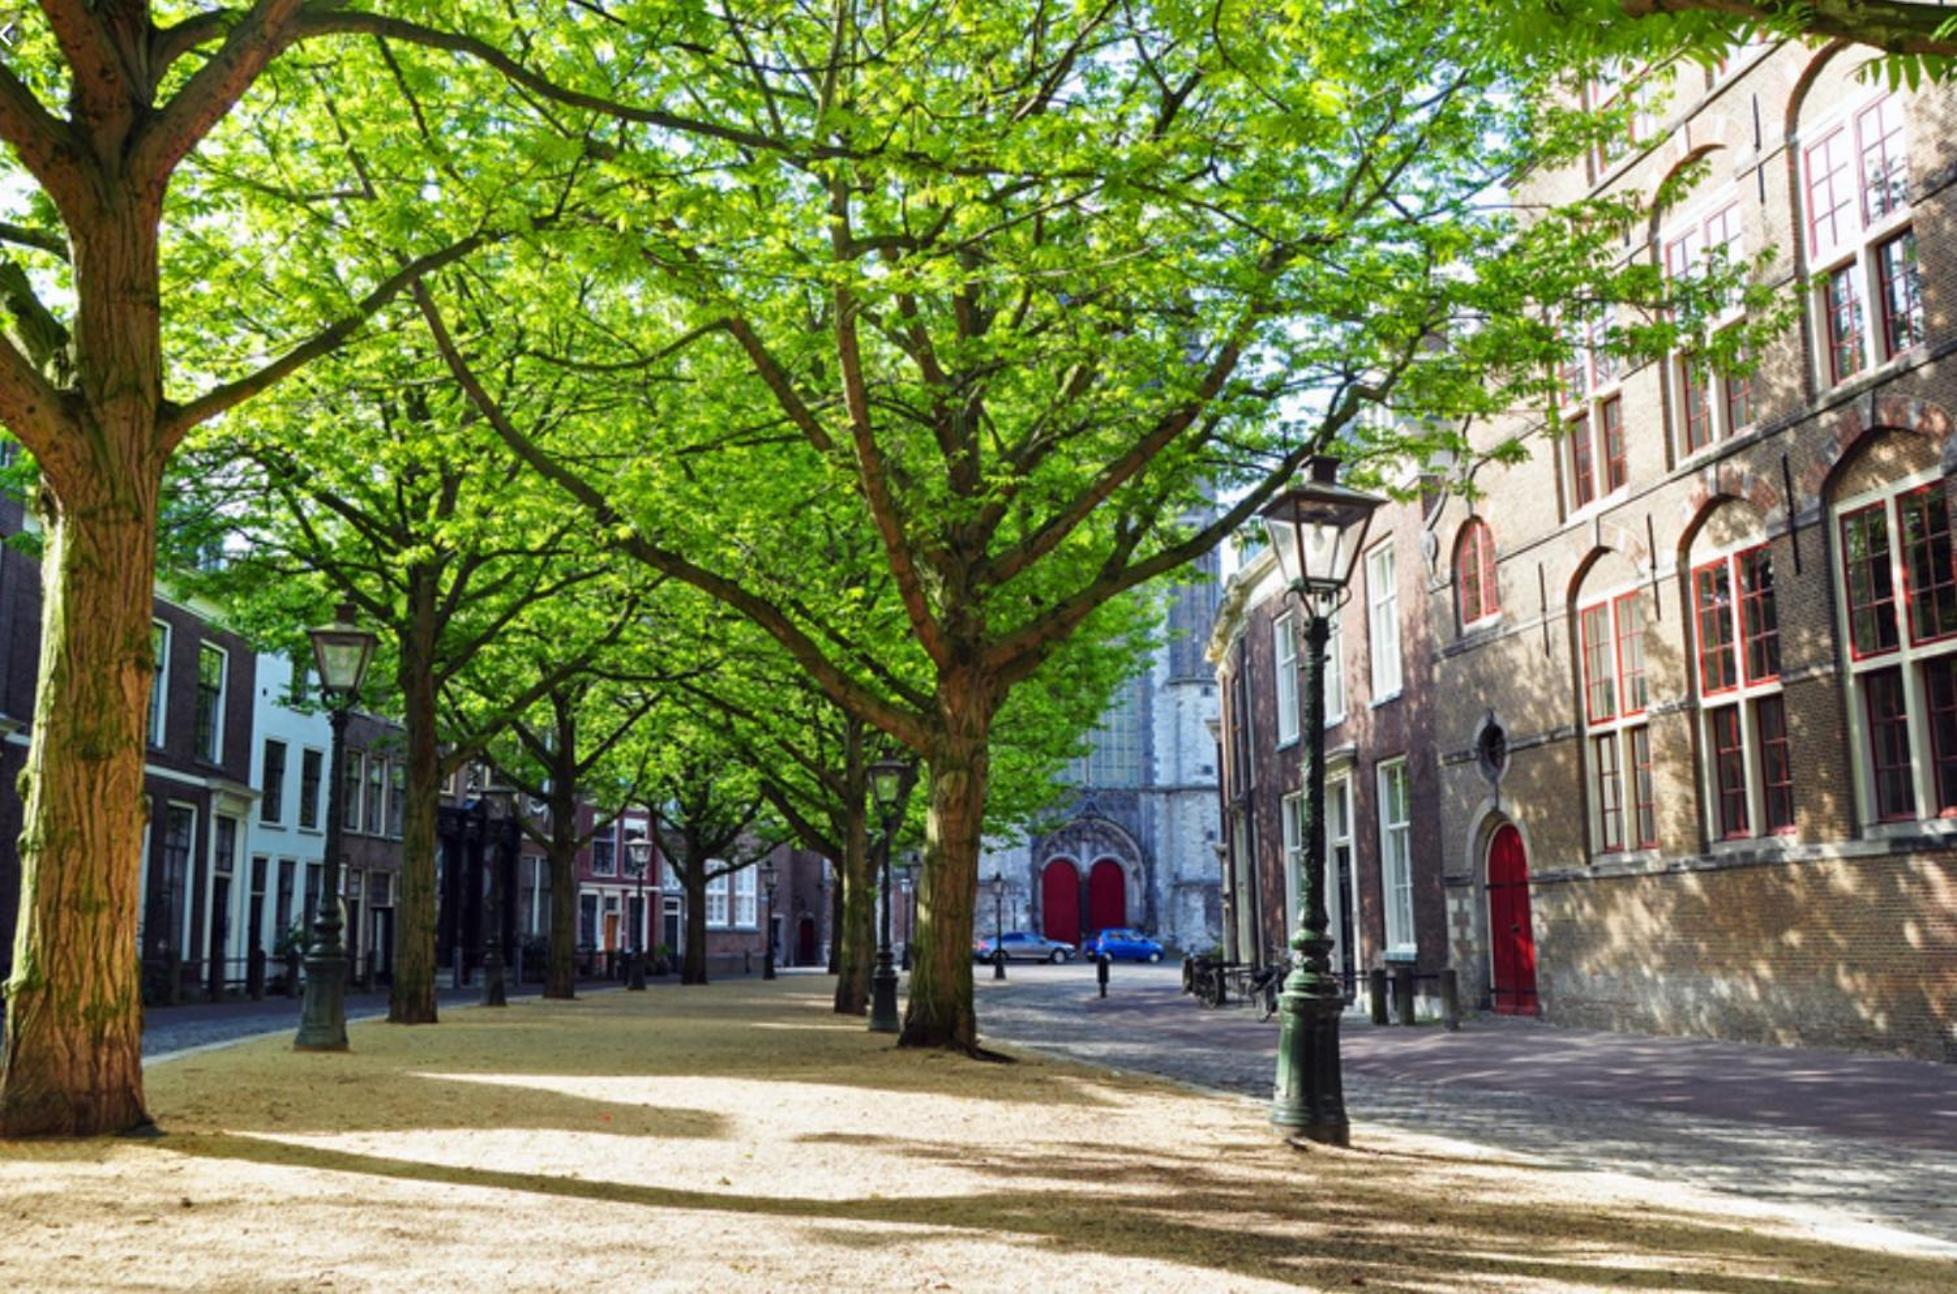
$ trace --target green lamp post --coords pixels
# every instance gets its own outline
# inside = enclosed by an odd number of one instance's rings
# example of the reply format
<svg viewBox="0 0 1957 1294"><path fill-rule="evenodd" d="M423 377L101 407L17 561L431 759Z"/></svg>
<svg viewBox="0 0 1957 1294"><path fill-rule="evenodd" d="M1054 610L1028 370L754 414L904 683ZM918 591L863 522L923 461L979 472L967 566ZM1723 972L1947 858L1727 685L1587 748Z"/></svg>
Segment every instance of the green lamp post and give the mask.
<svg viewBox="0 0 1957 1294"><path fill-rule="evenodd" d="M1280 1037L1271 1120L1289 1139L1339 1145L1348 1144L1349 1127L1343 1101L1338 1029L1344 999L1328 963L1331 946L1323 883L1325 779L1324 659L1329 638L1329 621L1344 599L1373 514L1386 500L1337 483L1338 460L1318 455L1307 461L1307 480L1290 486L1266 505L1260 514L1287 585L1300 602L1305 638L1300 654L1303 665L1300 694L1305 765L1302 832L1302 906L1290 944L1296 955L1279 999Z"/></svg>
<svg viewBox="0 0 1957 1294"><path fill-rule="evenodd" d="M638 916L632 927L633 947L629 965L627 989L633 991L645 991L645 932L650 923L646 906L645 883L651 867L654 844L644 832L635 832L626 843L627 865L631 876L636 880L638 895Z"/></svg>
<svg viewBox="0 0 1957 1294"><path fill-rule="evenodd" d="M897 999L898 979L892 954L891 891L891 859L905 779L911 771L911 765L903 759L887 757L873 762L869 771L872 798L879 813L882 825L880 884L881 894L879 946L872 978L872 999L867 1028L873 1032L896 1033L900 1027Z"/></svg>
<svg viewBox="0 0 1957 1294"><path fill-rule="evenodd" d="M340 887L346 727L377 644L376 634L355 624L353 604L344 602L338 606L334 623L309 629L322 695L328 707L331 730L327 816L321 889L311 944L305 960L306 971L301 1019L294 1047L302 1051L345 1051L347 1047L344 995L347 960L342 934Z"/></svg>

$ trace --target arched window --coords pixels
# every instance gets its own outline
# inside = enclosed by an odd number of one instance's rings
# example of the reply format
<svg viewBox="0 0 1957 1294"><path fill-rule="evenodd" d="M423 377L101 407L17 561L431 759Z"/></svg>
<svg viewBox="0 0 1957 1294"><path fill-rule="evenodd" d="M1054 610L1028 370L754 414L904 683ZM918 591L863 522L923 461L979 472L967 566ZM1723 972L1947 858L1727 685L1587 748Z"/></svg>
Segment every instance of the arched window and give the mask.
<svg viewBox="0 0 1957 1294"><path fill-rule="evenodd" d="M1479 518L1471 518L1463 527L1457 542L1454 565L1459 623L1466 630L1493 618L1500 610L1494 541L1489 526Z"/></svg>

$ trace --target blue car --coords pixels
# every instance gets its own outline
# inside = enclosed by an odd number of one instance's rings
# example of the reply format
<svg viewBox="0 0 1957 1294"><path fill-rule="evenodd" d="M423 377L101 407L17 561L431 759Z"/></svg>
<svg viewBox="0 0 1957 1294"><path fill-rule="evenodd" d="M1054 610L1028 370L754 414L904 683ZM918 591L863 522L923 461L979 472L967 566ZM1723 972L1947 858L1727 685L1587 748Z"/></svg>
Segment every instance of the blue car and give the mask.
<svg viewBox="0 0 1957 1294"><path fill-rule="evenodd" d="M1156 963L1163 959L1164 947L1160 942L1135 930L1127 928L1109 928L1101 931L1087 941L1082 950L1083 956L1093 960L1105 956L1111 959Z"/></svg>

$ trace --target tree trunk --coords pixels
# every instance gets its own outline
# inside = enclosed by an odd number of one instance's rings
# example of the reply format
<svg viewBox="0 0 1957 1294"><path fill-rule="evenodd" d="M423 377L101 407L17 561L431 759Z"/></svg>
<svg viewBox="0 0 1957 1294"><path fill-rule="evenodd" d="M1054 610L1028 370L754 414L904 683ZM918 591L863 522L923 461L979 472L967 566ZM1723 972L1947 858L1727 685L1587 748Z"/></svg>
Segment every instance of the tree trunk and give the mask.
<svg viewBox="0 0 1957 1294"><path fill-rule="evenodd" d="M411 568L408 575L408 625L401 644L400 682L409 765L403 833L395 976L390 995L389 1022L404 1024L430 1024L438 1021L436 990L436 847L442 768L437 742L436 690L433 672L434 645L437 632L434 579L426 570Z"/></svg>
<svg viewBox="0 0 1957 1294"><path fill-rule="evenodd" d="M977 1033L973 997L972 934L989 766L990 703L978 682L951 677L940 681L940 709L947 725L929 753L930 797L922 873L916 888L919 928L915 933L909 998L900 1046L935 1047L977 1052Z"/></svg>
<svg viewBox="0 0 1957 1294"><path fill-rule="evenodd" d="M686 944L683 957L681 981L682 985L702 985L707 983L706 936L707 932L705 898L706 885L705 866L690 859L682 875L686 899Z"/></svg>
<svg viewBox="0 0 1957 1294"><path fill-rule="evenodd" d="M579 840L575 798L569 794L551 796L551 837L548 860L551 882L550 936L544 998L569 1000L575 998L578 883L576 864Z"/></svg>
<svg viewBox="0 0 1957 1294"><path fill-rule="evenodd" d="M5 1068L0 1073L0 1135L95 1135L147 1125L140 1052L142 1014L137 933L146 798L144 761L148 700L154 669L151 632L158 496L164 459L154 442L162 388L157 243L160 190L146 200L131 186L111 195L71 230L77 311L72 345L84 433L59 458L43 454L44 602L34 726L20 785L24 814L18 843L21 877L12 971L6 987Z"/></svg>
<svg viewBox="0 0 1957 1294"><path fill-rule="evenodd" d="M843 900L838 977L833 1008L838 1013L862 1016L867 1012L876 947L875 936L876 896L865 812L860 803L849 811L842 864L837 877Z"/></svg>

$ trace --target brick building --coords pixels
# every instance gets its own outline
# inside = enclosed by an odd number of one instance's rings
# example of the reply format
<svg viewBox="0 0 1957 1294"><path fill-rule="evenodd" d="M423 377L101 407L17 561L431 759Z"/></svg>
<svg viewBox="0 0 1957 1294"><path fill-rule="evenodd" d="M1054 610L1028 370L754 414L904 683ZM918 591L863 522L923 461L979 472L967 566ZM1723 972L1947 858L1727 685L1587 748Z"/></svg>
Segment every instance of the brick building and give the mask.
<svg viewBox="0 0 1957 1294"><path fill-rule="evenodd" d="M1956 283L1954 90L1888 91L1854 77L1867 51L1787 43L1738 51L1715 73L1694 67L1592 92L1641 96L1636 139L1530 185L1524 200L1556 203L1594 192L1651 191L1689 163L1706 168L1692 189L1628 241L1627 254L1679 275L1718 247L1743 258L1774 252L1769 281L1800 295L1800 322L1760 353L1753 377L1717 377L1683 355L1635 366L1579 345L1563 376L1562 435L1542 422L1480 428L1488 443L1522 429L1534 449L1529 461L1483 470L1478 501L1450 496L1434 518L1441 559L1422 589L1432 638L1448 934L1467 997L1576 1024L1896 1051L1957 1059L1957 582L1950 534ZM1578 337L1612 326L1608 317L1570 320Z"/></svg>
<svg viewBox="0 0 1957 1294"><path fill-rule="evenodd" d="M1375 516L1346 601L1333 625L1325 675L1327 779L1325 888L1334 970L1346 979L1349 995L1369 969L1412 964L1424 995L1431 995L1448 953L1443 918L1438 766L1433 749L1432 637L1422 614L1433 550L1431 500L1386 506ZM1232 959L1268 966L1286 957L1300 907L1300 791L1303 775L1298 655L1304 628L1269 547L1250 557L1228 584L1207 649L1223 694L1217 742L1221 749L1223 820L1221 861L1225 884L1225 954Z"/></svg>

